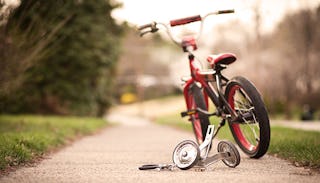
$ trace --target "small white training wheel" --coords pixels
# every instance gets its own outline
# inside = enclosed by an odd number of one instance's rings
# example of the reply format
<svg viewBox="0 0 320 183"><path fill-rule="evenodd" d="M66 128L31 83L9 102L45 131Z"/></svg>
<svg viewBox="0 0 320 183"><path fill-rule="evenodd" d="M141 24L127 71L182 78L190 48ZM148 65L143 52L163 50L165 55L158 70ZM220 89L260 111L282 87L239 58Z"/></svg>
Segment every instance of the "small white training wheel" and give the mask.
<svg viewBox="0 0 320 183"><path fill-rule="evenodd" d="M188 140L187 140L180 142L175 148L173 154L173 161L175 165L179 168L183 170L186 170L192 168L198 161L200 157L200 151L198 146L194 141Z"/></svg>
<svg viewBox="0 0 320 183"><path fill-rule="evenodd" d="M235 146L235 145L228 141L220 141L218 144L218 152L224 153L228 153L228 157L221 160L228 166L234 168L240 164L240 156L239 152Z"/></svg>

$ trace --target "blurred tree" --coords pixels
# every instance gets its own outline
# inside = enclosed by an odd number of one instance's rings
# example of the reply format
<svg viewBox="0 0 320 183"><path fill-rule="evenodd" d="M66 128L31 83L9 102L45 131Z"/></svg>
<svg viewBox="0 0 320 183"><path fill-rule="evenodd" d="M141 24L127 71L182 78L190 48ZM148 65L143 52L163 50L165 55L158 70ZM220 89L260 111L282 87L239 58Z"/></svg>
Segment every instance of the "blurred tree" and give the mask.
<svg viewBox="0 0 320 183"><path fill-rule="evenodd" d="M232 75L243 75L250 79L257 87L261 92L264 97L270 112L279 113L283 112L287 114L287 117L291 117L301 109L304 104L309 104L311 108L320 109L320 74L319 70L320 66L319 57L320 59L320 22L320 5L316 8L304 9L287 14L272 33L264 34L260 33L263 19L261 12L263 6L261 5L262 1L257 1L252 8L254 15L255 26L253 33L246 33L245 25L237 24L236 22L232 23L233 30L229 24L224 27L220 27L219 38L215 38L218 40L214 46L215 51L222 52L228 51L235 52L241 61L231 67L227 72L232 72ZM247 45L247 52L244 46L239 47L239 45ZM266 84L266 80L271 82ZM232 35L238 35L233 37Z"/></svg>
<svg viewBox="0 0 320 183"><path fill-rule="evenodd" d="M319 20L316 13L310 9L306 9L297 13L287 16L280 24L277 31L275 33L275 38L279 43L275 45L278 47L285 57L290 58L288 61L293 63L286 66L287 71L294 71L294 75L297 83L293 86L298 86L301 93L312 93L316 89L313 85L314 81L319 78L319 73L318 69L313 69L318 62L313 59L318 59L313 55L318 55L319 48L317 44L317 39L320 33L318 23Z"/></svg>
<svg viewBox="0 0 320 183"><path fill-rule="evenodd" d="M288 107L287 112L288 114L292 105L298 105L303 106L303 104L309 104L313 107L319 108L320 106L318 102L320 93L320 88L319 84L320 80L320 74L319 70L320 66L319 59L319 53L320 47L319 43L320 33L319 29L320 5L316 11L313 9L304 9L298 12L292 14L288 14L279 25L277 30L273 34L271 43L274 48L281 56L280 58L281 62L275 64L281 67L279 76L283 87L278 88L279 93L281 93L284 100Z"/></svg>
<svg viewBox="0 0 320 183"><path fill-rule="evenodd" d="M119 50L119 39L121 31L121 27L117 25L111 16L111 11L117 6L108 0L85 1L77 0L51 0L47 1L39 0L23 0L20 5L11 15L5 28L6 38L10 40L8 44L5 48L7 71L10 79L2 79L8 82L8 86L13 86L12 80L19 81L15 88L8 90L0 95L2 102L0 107L0 111L5 112L27 112L84 115L102 115L110 104L112 96L112 87L115 63L116 63Z"/></svg>
<svg viewBox="0 0 320 183"><path fill-rule="evenodd" d="M0 47L1 51L1 65L2 71L0 75L1 86L0 93L8 94L19 86L22 80L22 74L28 69L35 64L36 61L41 59L48 49L48 45L55 40L55 35L71 16L66 17L60 20L57 16L61 13L58 8L63 4L59 3L40 3L36 1L23 1L19 7L8 17L8 11L13 11L9 9L4 13L3 22L9 22L4 24L0 27L1 31L1 43ZM50 11L50 8L57 8L57 12Z"/></svg>

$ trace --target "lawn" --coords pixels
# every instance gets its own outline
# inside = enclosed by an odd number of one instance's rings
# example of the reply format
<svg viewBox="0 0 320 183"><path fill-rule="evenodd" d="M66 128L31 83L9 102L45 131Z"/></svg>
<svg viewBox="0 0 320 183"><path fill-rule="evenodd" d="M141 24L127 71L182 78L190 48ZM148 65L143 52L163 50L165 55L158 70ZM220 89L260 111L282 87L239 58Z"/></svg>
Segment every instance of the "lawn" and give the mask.
<svg viewBox="0 0 320 183"><path fill-rule="evenodd" d="M107 124L103 119L82 117L69 117L47 116L19 115L0 115L0 170L2 171L9 167L15 166L29 162L35 158L51 150L62 146L71 140L81 136L90 134L107 125Z"/></svg>
<svg viewBox="0 0 320 183"><path fill-rule="evenodd" d="M272 126L271 129L271 140L268 152L268 154L274 155L281 158L286 159L292 162L296 165L302 166L306 166L319 169L320 167L320 132L312 131L307 131L289 128ZM182 119L179 115L175 114L176 115L169 115L157 118L156 122L160 124L173 126L177 128L186 129L184 130L192 131L192 127L190 121L189 123L186 117ZM232 135L227 124L221 129L218 135L218 139L228 139L233 141ZM212 116L211 123L217 125L218 125L218 119L213 117Z"/></svg>

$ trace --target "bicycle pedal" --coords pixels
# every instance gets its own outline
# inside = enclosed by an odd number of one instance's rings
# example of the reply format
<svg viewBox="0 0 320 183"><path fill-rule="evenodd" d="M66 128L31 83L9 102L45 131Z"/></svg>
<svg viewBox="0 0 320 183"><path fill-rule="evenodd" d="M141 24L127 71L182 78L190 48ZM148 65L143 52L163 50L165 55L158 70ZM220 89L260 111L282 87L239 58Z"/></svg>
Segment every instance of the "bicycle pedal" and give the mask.
<svg viewBox="0 0 320 183"><path fill-rule="evenodd" d="M181 115L181 117L183 117L191 115L196 114L197 111L195 110L187 110L189 111L185 111L180 113Z"/></svg>

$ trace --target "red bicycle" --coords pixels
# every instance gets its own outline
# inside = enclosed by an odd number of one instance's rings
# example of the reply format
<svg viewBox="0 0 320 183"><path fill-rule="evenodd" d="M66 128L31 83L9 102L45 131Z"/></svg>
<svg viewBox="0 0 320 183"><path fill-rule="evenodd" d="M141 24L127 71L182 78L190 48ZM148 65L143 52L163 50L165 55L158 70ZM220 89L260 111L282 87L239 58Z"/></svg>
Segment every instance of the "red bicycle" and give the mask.
<svg viewBox="0 0 320 183"><path fill-rule="evenodd" d="M185 98L187 110L181 113L181 117L189 116L193 126L193 130L199 145L204 141L208 126L210 123L209 116L217 116L221 118L221 121L213 136L214 138L227 120L229 127L236 142L243 151L251 158L260 158L267 152L270 140L270 127L268 114L263 101L259 93L255 87L250 81L243 77L239 76L229 79L222 75L222 71L229 65L236 61L236 56L231 53L225 53L217 55L208 55L207 60L210 64L210 69L204 70L195 63L199 60L195 58L193 51L197 50L197 43L202 31L204 21L208 16L229 13L234 13L234 10L221 10L202 16L198 15L174 20L171 20L169 24L158 22L153 22L139 27L140 35L142 36L148 33L154 33L158 31L160 27L164 27L169 36L177 45L181 46L184 52L188 53L188 55L191 77L187 79L183 78L184 84L183 94ZM184 36L181 39L172 34L171 27L192 23L197 21L201 22L199 34L194 36ZM209 98L216 107L215 112L209 112Z"/></svg>

